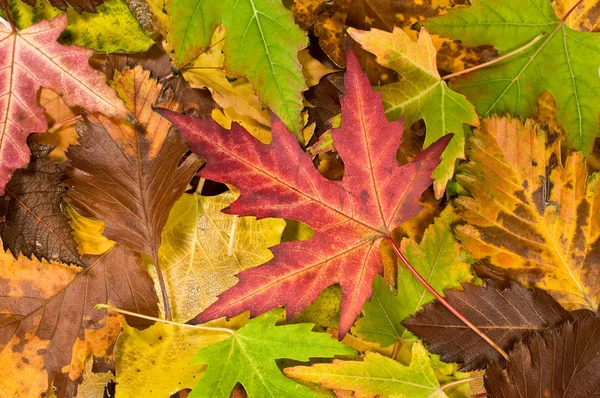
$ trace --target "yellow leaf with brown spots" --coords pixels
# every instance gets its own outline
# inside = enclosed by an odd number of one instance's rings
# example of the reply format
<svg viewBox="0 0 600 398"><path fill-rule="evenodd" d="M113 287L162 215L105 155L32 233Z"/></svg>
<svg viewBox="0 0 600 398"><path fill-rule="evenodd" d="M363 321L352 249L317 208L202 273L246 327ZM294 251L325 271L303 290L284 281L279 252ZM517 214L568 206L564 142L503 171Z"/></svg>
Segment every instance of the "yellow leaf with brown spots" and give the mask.
<svg viewBox="0 0 600 398"><path fill-rule="evenodd" d="M457 174L457 179L473 197L461 196L455 201L460 214L467 224L458 228L457 232L463 246L484 263L504 273L513 279L528 286L536 286L547 291L568 310L584 308L596 311L600 302L600 201L600 179L598 174L588 175L583 157L579 151L569 154L563 163L560 151L562 135L548 134L531 120L523 123L519 120L494 116L483 120L482 125L467 142L467 162Z"/></svg>
<svg viewBox="0 0 600 398"><path fill-rule="evenodd" d="M8 253L0 252L0 366L3 372L0 382L0 395L8 397L37 397L47 391L52 384L55 388L58 396L74 396L85 361L90 356L109 359L121 324L121 317L103 310L97 310L93 307L99 303L108 303L132 311L157 316L157 299L151 278L143 271L140 256L123 246L117 245L101 256L85 256L84 261L88 268L83 269L44 261L30 260L21 255L17 260ZM129 321L140 327L149 323L135 318Z"/></svg>
<svg viewBox="0 0 600 398"><path fill-rule="evenodd" d="M88 254L99 255L104 253L114 246L115 242L110 240L102 235L106 226L105 222L98 220L94 220L83 216L76 212L67 202L63 204L66 214L70 219L69 223L72 229L73 236L78 245L77 249L80 255L84 255Z"/></svg>
<svg viewBox="0 0 600 398"><path fill-rule="evenodd" d="M565 21L567 25L573 29L585 32L600 31L600 2L597 0L583 0L583 3L577 6L568 17ZM580 1L578 0L556 0L555 10L556 14L560 19L573 7Z"/></svg>

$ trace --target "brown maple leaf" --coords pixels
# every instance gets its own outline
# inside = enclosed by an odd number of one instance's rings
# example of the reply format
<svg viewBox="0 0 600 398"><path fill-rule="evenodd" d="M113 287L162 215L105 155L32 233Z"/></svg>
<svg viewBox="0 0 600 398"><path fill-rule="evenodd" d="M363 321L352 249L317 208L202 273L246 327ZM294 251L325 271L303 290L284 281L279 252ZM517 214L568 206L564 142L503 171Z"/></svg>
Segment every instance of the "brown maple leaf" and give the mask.
<svg viewBox="0 0 600 398"><path fill-rule="evenodd" d="M30 151L26 144L26 137L33 132L42 132L48 130L43 108L37 103L37 93L41 87L50 88L59 94L68 106L78 105L92 112L100 112L110 116L126 117L130 114L112 89L106 85L106 78L102 73L94 70L87 62L93 51L77 46L62 46L56 40L67 25L67 14L49 21L45 20L20 31L13 31L0 24L0 194L4 193L5 187L15 169L25 166L29 160Z"/></svg>
<svg viewBox="0 0 600 398"><path fill-rule="evenodd" d="M319 293L329 285L339 283L342 289L340 331L340 338L346 334L371 292L372 279L383 270L379 244L393 229L419 212L418 198L431 183L430 173L439 164L439 157L451 137L446 136L417 156L411 163L399 167L395 157L404 128L401 122L389 123L385 118L380 94L372 92L368 79L361 71L356 56L349 50L347 59L348 70L345 82L345 94L342 100L342 127L332 132L335 146L345 163L343 181L329 181L315 170L308 154L303 152L293 137L279 120L273 119L273 137L269 146L261 143L235 123L229 132L208 118L202 120L164 109L157 110L174 123L180 132L191 144L192 150L207 159L207 166L200 172L204 178L234 184L242 194L226 212L246 216L291 218L309 224L316 232L308 241L286 242L272 248L275 258L262 266L238 273L239 283L221 295L219 300L195 318L194 322L202 322L222 316L234 316L249 309L254 316L285 304L287 317L291 319L315 299Z"/></svg>

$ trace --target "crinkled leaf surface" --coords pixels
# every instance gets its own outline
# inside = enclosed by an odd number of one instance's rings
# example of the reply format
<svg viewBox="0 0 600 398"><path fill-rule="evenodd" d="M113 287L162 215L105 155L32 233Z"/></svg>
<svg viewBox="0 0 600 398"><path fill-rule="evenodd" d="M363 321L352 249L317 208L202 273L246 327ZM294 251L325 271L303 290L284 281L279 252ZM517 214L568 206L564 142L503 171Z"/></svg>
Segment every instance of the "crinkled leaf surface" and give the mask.
<svg viewBox="0 0 600 398"><path fill-rule="evenodd" d="M257 220L253 217L237 217L220 212L235 200L236 195L231 190L216 196L204 196L186 193L174 204L162 233L162 241L159 253L159 258L171 304L173 319L185 322L191 319L215 301L218 294L233 286L236 282L234 275L239 272L266 262L273 257L267 248L279 243L285 224L285 220L275 219Z"/></svg>
<svg viewBox="0 0 600 398"><path fill-rule="evenodd" d="M93 112L101 112L108 116L128 117L128 111L112 89L106 85L105 75L89 67L88 60L93 51L74 46L62 46L56 40L67 24L66 16L61 16L49 21L43 21L21 31L12 31L0 24L0 194L4 193L4 189L13 172L18 168L28 164L30 152L26 144L26 138L29 133L46 131L47 125L43 109L37 102L37 92L42 87L48 87L60 94L67 105L77 105ZM45 73L38 73L42 68Z"/></svg>
<svg viewBox="0 0 600 398"><path fill-rule="evenodd" d="M418 42L414 42L401 28L394 28L392 33L376 29L368 31L349 30L351 37L361 44L363 48L377 56L377 62L399 73L402 77L401 81L380 87L386 114L389 120L397 120L404 115L404 123L409 126L419 119L423 119L426 125L425 148L449 132L455 135L442 155L442 161L433 174L436 196L442 197L447 182L453 177L456 159L464 158L464 139L463 124L478 125L478 117L472 104L462 95L450 89L441 78L437 69L436 52L430 35L425 28L421 30Z"/></svg>
<svg viewBox="0 0 600 398"><path fill-rule="evenodd" d="M556 100L558 108L557 121L565 130L569 147L582 151L585 156L591 152L594 139L598 133L600 105L596 98L600 88L598 69L600 62L600 34L580 32L570 28L556 16L549 0L526 0L519 3L518 13L511 3L501 0L474 0L472 7L449 11L447 15L424 23L433 32L461 40L468 45L492 44L500 50L501 55L523 46L540 34L545 36L527 50L494 65L471 73L454 81L452 86L465 95L476 107L479 114L483 116L495 113L517 114L525 118L533 115L537 98L544 90L548 90Z"/></svg>
<svg viewBox="0 0 600 398"><path fill-rule="evenodd" d="M461 196L455 201L459 214L468 224L457 229L462 245L477 258L523 284L538 287L547 291L567 309L587 308L596 311L600 302L600 286L598 282L600 275L600 234L598 212L600 208L600 191L598 174L587 176L584 159L579 152L570 154L563 163L560 149L561 137L555 132L550 137L530 119L524 125L519 119L494 117L483 121L482 128L476 131L467 143L467 162L457 175L457 180L467 189L471 196Z"/></svg>
<svg viewBox="0 0 600 398"><path fill-rule="evenodd" d="M135 125L127 121L111 119L102 115L86 117L84 122L78 124L79 145L70 147L67 156L71 166L67 169L68 202L84 214L107 221L106 236L137 251L146 253L157 261L162 228L167 221L169 210L182 193L202 161L194 154L182 160L189 147L170 127L169 122L152 111L151 107L160 94L161 87L149 74L139 66L114 75L113 86L137 120ZM178 110L178 105L167 98L167 104Z"/></svg>
<svg viewBox="0 0 600 398"><path fill-rule="evenodd" d="M494 366L486 372L485 383L486 389L492 397L531 398L558 397L600 397L600 374L597 370L600 365L600 319L590 316L565 324L559 329L544 335L535 335L528 343L520 342L510 354L511 362L507 368L508 378L504 375L499 367Z"/></svg>
<svg viewBox="0 0 600 398"><path fill-rule="evenodd" d="M464 291L456 290L445 291L447 301L469 320L507 352L517 342L529 334L552 329L561 323L570 319L570 315L543 290L532 291L513 282L509 288L501 291L489 283L483 287L465 283ZM430 352L439 354L444 362L456 362L462 365L461 370L481 369L493 362L505 365L504 360L499 353L455 316L444 306L437 301L426 306L423 310L402 324L428 344Z"/></svg>
<svg viewBox="0 0 600 398"><path fill-rule="evenodd" d="M117 245L101 256L84 256L85 270L60 264L27 259L21 255L17 260L7 253L0 253L0 309L3 315L0 321L0 360L4 374L0 381L0 391L7 396L40 396L53 383L59 397L70 397L75 395L78 378L84 369L84 360L91 355L100 359L112 354L111 349L120 330L121 319L113 315L107 316L107 310L95 310L95 304L108 303L127 310L152 316L157 316L157 299L152 280L143 270L140 256L124 246ZM148 325L147 321L133 318L129 321L136 326Z"/></svg>
<svg viewBox="0 0 600 398"><path fill-rule="evenodd" d="M174 0L169 2L168 10L172 18L167 39L174 46L174 64L179 68L186 66L207 47L214 29L217 25L222 23L227 31L227 38L224 47L226 69L235 75L247 77L263 102L273 110L286 125L293 132L301 139L302 127L301 121L302 99L301 92L307 89L297 53L307 45L306 34L295 25L291 12L287 10L279 0L225 0L221 1L203 0Z"/></svg>
<svg viewBox="0 0 600 398"><path fill-rule="evenodd" d="M296 379L308 382L317 383L324 387L336 390L349 390L355 392L354 397L359 398L365 398L375 396L383 396L393 398L427 398L432 397L443 398L448 397L441 389L433 370L426 350L420 342L413 345L411 366L405 366L394 360L376 353L367 352L363 362L335 360L330 364L317 364L310 367L300 366L285 369L285 374Z"/></svg>
<svg viewBox="0 0 600 398"><path fill-rule="evenodd" d="M400 266L398 270L397 294L393 293L381 277L376 277L373 286L373 295L371 299L363 308L364 317L356 323L353 333L384 346L389 346L398 342L408 343L414 341L414 336L403 327L401 322L423 308L424 305L429 303L435 299L414 277L406 267ZM460 246L454 237L451 225L455 216L452 207L447 207L440 216L426 230L420 244L411 239L404 239L401 244L401 251L413 266L426 281L441 294L443 290L459 286L464 282L469 282L472 278L469 265L461 260Z"/></svg>
<svg viewBox="0 0 600 398"><path fill-rule="evenodd" d="M332 357L336 355L354 355L356 351L331 338L330 334L310 332L314 324L301 324L277 326L275 324L282 311L275 310L252 320L228 339L200 350L193 363L209 365L206 372L190 394L190 398L207 397L229 397L231 391L237 382L242 383L249 397L278 396L305 398L318 396L309 389L285 377L275 363L275 359L286 358L307 362L310 358L323 357Z"/></svg>
<svg viewBox="0 0 600 398"><path fill-rule="evenodd" d="M65 190L59 185L62 172L58 166L52 159L48 158L51 148L30 140L32 152L32 158L27 168L17 171L6 187L4 196L0 198L0 236L4 249L8 250L18 257L20 253L31 259L32 255L38 258L83 266L77 248L67 216L63 212L62 207Z"/></svg>
<svg viewBox="0 0 600 398"><path fill-rule="evenodd" d="M316 231L308 241L285 242L273 248L274 259L262 266L244 271L237 275L240 282L220 296L219 300L194 319L197 323L224 316L233 316L248 310L255 316L285 304L288 318L292 318L315 299L321 290L338 282L342 287L340 336L345 335L370 294L373 277L383 270L378 244L394 228L419 212L418 197L431 183L430 175L450 137L445 137L420 154L409 164L400 167L395 159L403 129L400 122L389 123L384 117L380 94L372 92L368 79L360 70L356 57L348 52L348 73L345 80L345 95L342 101L343 122L341 128L333 131L332 135L337 149L345 163L345 175L342 181L328 181L314 168L309 155L304 152L278 119L273 120L273 137L270 145L261 144L236 124L230 133L208 118L202 120L163 109L158 111L173 122L181 135L191 143L192 150L204 157L208 163L201 173L204 178L234 184L242 194L227 210L231 214L294 219L306 223Z"/></svg>

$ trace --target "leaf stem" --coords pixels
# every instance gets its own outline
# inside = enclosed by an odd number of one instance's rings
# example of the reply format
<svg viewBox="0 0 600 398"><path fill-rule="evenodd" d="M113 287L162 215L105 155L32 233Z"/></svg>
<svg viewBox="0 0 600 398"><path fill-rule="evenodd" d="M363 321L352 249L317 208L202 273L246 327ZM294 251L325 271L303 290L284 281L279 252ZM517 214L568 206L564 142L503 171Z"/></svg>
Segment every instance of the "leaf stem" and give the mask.
<svg viewBox="0 0 600 398"><path fill-rule="evenodd" d="M132 312L114 307L106 304L96 304L95 309L106 309L111 310L115 312L140 318L154 321L178 326L191 328L208 331L221 332L227 333L234 336L236 332L234 330L226 328L214 327L199 325L191 325L191 324L175 322L170 320L162 319L141 314Z"/></svg>
<svg viewBox="0 0 600 398"><path fill-rule="evenodd" d="M402 343L398 342L394 345L393 351L391 357L392 359L396 360L396 358L398 354L401 344Z"/></svg>
<svg viewBox="0 0 600 398"><path fill-rule="evenodd" d="M399 258L418 281L441 303L467 326L494 348L497 352L501 354L507 362L511 362L509 360L508 354L483 332L478 327L473 324L456 309L431 286L418 272L410 263L402 253L391 238L390 236L386 238L391 245L394 251Z"/></svg>
<svg viewBox="0 0 600 398"><path fill-rule="evenodd" d="M481 376L477 377L472 377L459 380L446 384L441 387L441 390L446 390L446 389L454 387L454 386L466 383L471 383L469 382L475 381L482 380Z"/></svg>
<svg viewBox="0 0 600 398"><path fill-rule="evenodd" d="M162 271L158 263L158 256L155 249L152 259L154 263L161 292L165 314L165 319L171 321L172 317L170 306L170 304L167 292L166 286L162 272Z"/></svg>
<svg viewBox="0 0 600 398"><path fill-rule="evenodd" d="M584 0L580 0L568 10L561 19L561 22L565 22L567 19L576 8L583 3Z"/></svg>
<svg viewBox="0 0 600 398"><path fill-rule="evenodd" d="M532 46L540 40L543 36L543 33L537 36L527 44L507 54L489 61L482 64L471 67L458 72L447 75L442 78L442 80L447 80L451 78L455 77L472 72L479 69L489 66L502 61L517 54L526 50Z"/></svg>
<svg viewBox="0 0 600 398"><path fill-rule="evenodd" d="M81 119L82 117L81 115L77 115L59 122L53 125L49 130L49 132L51 131L55 131L59 129L65 125L74 121Z"/></svg>
<svg viewBox="0 0 600 398"><path fill-rule="evenodd" d="M5 11L5 13L6 19L10 26L12 31L15 32L16 30L16 28L8 10L7 8Z"/></svg>

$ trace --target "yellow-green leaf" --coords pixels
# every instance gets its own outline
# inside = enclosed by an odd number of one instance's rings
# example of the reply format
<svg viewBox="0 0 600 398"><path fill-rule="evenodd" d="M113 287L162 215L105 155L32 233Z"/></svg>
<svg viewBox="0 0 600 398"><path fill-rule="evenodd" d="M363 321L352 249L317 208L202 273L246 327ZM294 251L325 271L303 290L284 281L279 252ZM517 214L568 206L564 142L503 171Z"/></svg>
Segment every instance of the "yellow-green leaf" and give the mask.
<svg viewBox="0 0 600 398"><path fill-rule="evenodd" d="M162 233L162 242L159 252L159 261L165 281L174 319L187 322L216 300L218 294L233 286L237 281L234 275L245 269L259 265L270 259L272 255L268 248L279 243L286 222L279 219L269 219L257 220L253 217L241 217L224 214L220 211L229 205L237 196L231 190L216 196L201 196L197 194L184 194L174 205ZM151 275L156 276L153 267L148 267Z"/></svg>

